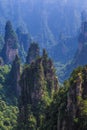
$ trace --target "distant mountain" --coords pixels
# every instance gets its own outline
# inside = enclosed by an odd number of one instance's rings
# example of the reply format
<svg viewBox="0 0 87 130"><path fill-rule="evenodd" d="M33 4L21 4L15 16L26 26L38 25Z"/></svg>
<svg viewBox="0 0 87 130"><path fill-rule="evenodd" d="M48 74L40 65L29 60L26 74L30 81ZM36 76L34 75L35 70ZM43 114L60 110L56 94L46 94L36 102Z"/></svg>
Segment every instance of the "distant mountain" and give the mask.
<svg viewBox="0 0 87 130"><path fill-rule="evenodd" d="M68 62L66 61L70 59L70 58L67 58L67 55L71 55L71 57L71 59L73 55L77 48L77 44L75 40L75 38L77 34L78 29L80 25L80 14L83 9L85 9L86 1L78 0L74 1L66 0L43 0L45 1L37 0L17 0L19 1L11 0L1 0L0 3L0 32L4 33L4 29L3 29L7 20L11 20L11 21L14 25L15 29L20 26L23 26L25 32L29 32L34 40L38 42L39 42L41 48L47 48L48 52L49 51L50 55L52 50L53 52L54 50L55 54L50 56L54 57L53 58L55 61L55 57L57 51L58 51L59 51L60 55L64 55L61 58L59 57L56 58L57 61L62 61L62 59L68 59L64 61ZM68 41L69 44L65 44L65 40L64 38L61 42L60 39L60 35L62 35L65 37L63 38L70 37L71 37ZM68 52L67 51L63 54L64 51L60 51L60 47L62 50L65 48L67 48ZM72 49L70 49L71 38L73 43ZM55 51L54 47L55 49L56 45L58 49L59 50ZM78 3L79 1L79 5Z"/></svg>
<svg viewBox="0 0 87 130"><path fill-rule="evenodd" d="M78 38L78 47L76 52L73 58L69 64L67 65L66 66L65 73L63 79L64 77L64 80L68 78L66 77L69 77L71 72L76 68L79 66L83 66L87 64L87 13L86 12L82 12L82 18L81 16L82 19L81 26Z"/></svg>

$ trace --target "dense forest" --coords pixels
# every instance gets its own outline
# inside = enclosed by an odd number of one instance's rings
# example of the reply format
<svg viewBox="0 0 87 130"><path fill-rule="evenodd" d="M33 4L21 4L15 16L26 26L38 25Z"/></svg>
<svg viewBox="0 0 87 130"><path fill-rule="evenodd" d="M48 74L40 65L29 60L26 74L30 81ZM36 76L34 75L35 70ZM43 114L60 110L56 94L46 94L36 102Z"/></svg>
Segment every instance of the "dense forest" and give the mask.
<svg viewBox="0 0 87 130"><path fill-rule="evenodd" d="M42 2L39 0L39 6L37 0L34 3L33 1L21 0L17 2L10 0L9 4L6 0L1 2L0 7L1 12L0 13L1 20L0 21L0 130L87 130L87 14L86 10L84 10L86 2L78 1L74 2L74 1L69 2L69 0L63 0L63 2L59 1L59 5L57 7L57 0L49 0ZM31 7L28 11L28 6L29 2ZM53 4L53 9L50 8ZM40 8L37 11L37 6ZM71 18L74 20L71 23ZM57 18L54 22L55 16ZM27 10L29 15L26 14ZM58 11L58 17L56 16ZM30 28L30 33L28 32ZM81 6L83 2L83 6Z"/></svg>

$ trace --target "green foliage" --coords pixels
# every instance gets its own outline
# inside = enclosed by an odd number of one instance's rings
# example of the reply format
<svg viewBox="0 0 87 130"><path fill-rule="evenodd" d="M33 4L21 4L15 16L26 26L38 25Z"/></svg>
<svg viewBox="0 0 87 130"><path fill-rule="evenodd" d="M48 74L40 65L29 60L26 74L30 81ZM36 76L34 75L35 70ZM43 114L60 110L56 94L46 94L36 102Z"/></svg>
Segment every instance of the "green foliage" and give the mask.
<svg viewBox="0 0 87 130"><path fill-rule="evenodd" d="M74 118L74 123L77 124L78 122L78 118Z"/></svg>
<svg viewBox="0 0 87 130"><path fill-rule="evenodd" d="M9 70L10 72L10 67L6 65L4 66L0 66L0 99L6 100L6 93L7 89L6 84L6 80L8 76ZM7 98L8 98L8 97L7 96Z"/></svg>
<svg viewBox="0 0 87 130"><path fill-rule="evenodd" d="M75 103L76 107L75 105L76 113L74 118L73 115L69 115L69 117L72 116L73 120L73 122L71 119L71 123L73 123L73 125L74 129L81 130L86 130L87 128L87 98L86 94L87 96L86 90L87 76L86 77L87 73L87 66L83 66L85 67L79 67L74 70L71 75L68 81L65 82L65 86L66 84L70 89L69 95L70 93L71 95L70 95L72 99L71 103L72 101L72 105L74 105L73 98L75 101ZM79 89L81 94L80 96L76 96L76 95L78 91L77 92L77 88L78 86L79 88L81 84L81 89L80 91L80 87ZM76 92L74 93L73 94L72 96L72 91L73 92ZM71 85L71 89L70 87ZM73 97L74 95L75 97ZM75 99L76 98L76 101Z"/></svg>
<svg viewBox="0 0 87 130"><path fill-rule="evenodd" d="M32 111L31 110L29 106L28 108L28 115L29 113L28 118L28 128L32 130L36 130L36 126L37 124L35 116L34 116Z"/></svg>
<svg viewBox="0 0 87 130"><path fill-rule="evenodd" d="M8 85L8 80L10 69L12 67L5 65L4 66L0 66L0 129L3 130L16 130L17 124L17 118L18 108L12 104L16 104L15 103L14 99L15 101L16 99L14 95L13 96Z"/></svg>
<svg viewBox="0 0 87 130"><path fill-rule="evenodd" d="M5 103L4 101L0 100L0 129L3 130L16 130L17 124L17 118L18 108L14 106L11 106L10 104L10 106Z"/></svg>
<svg viewBox="0 0 87 130"><path fill-rule="evenodd" d="M79 67L75 69L74 70L71 74L70 79L69 80L71 84L75 83L78 76L81 75L82 75L83 67L79 66L81 67Z"/></svg>
<svg viewBox="0 0 87 130"><path fill-rule="evenodd" d="M17 104L17 100L14 94L14 92L12 92L11 87L9 85L10 83L11 77L9 81L8 78L9 80L9 75L11 67L12 66L5 65L4 66L0 66L0 99L3 100L9 104Z"/></svg>
<svg viewBox="0 0 87 130"><path fill-rule="evenodd" d="M61 115L60 116L60 120L62 120L65 115L65 110L67 102L67 94L68 88L67 87L63 88L65 87L61 88L60 87L59 92L55 93L54 96L53 100L52 101L49 106L47 106L45 113L45 114L42 125L41 124L40 130L56 130L57 128L58 118L59 112Z"/></svg>
<svg viewBox="0 0 87 130"><path fill-rule="evenodd" d="M78 117L74 119L74 122L78 130L86 130L87 128L87 100L85 100L81 98L80 99L80 104L79 109L79 113Z"/></svg>
<svg viewBox="0 0 87 130"><path fill-rule="evenodd" d="M80 108L81 112L81 116L87 116L87 100L83 100L82 99Z"/></svg>
<svg viewBox="0 0 87 130"><path fill-rule="evenodd" d="M3 84L5 83L7 76L10 70L10 67L6 65L4 66L0 66L0 83Z"/></svg>
<svg viewBox="0 0 87 130"><path fill-rule="evenodd" d="M55 93L53 100L50 103L45 110L45 115L43 119L42 124L40 128L40 130L54 130L58 129L57 126L58 126L58 122L60 122L60 127L64 126L62 125L63 121L67 122L65 124L65 128L68 129L68 124L73 124L73 126L71 125L69 128L72 127L72 129L81 130L86 130L87 128L87 98L84 98L84 91L83 91L87 82L86 83L87 79L86 77L87 71L87 67L79 67L73 71L70 78L68 78L70 79L64 82L64 86L59 89L58 93ZM69 108L67 106L67 95L69 92L69 96L71 96L71 97L68 97L73 99L76 105L76 108L74 109L77 109L76 114L77 115L73 116L73 112L72 108L73 106ZM76 90L75 90L77 86L76 85L78 82L78 77L80 78L79 83L81 82L82 84L82 96L74 97L72 96L77 96L75 95L71 95L73 94L72 93L74 94L74 90L76 92ZM72 100L70 103L72 102L72 106L74 104ZM76 98L77 100L74 99ZM74 84L74 88L73 86Z"/></svg>

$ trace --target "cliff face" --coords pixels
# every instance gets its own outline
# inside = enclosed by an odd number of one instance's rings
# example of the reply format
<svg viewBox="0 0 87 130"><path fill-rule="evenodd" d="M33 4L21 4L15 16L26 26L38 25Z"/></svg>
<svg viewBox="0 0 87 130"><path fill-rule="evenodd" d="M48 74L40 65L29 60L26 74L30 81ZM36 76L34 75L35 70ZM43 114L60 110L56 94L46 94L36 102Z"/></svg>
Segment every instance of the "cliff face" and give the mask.
<svg viewBox="0 0 87 130"><path fill-rule="evenodd" d="M69 89L67 93L67 97L66 99L67 103L64 112L65 110L65 112L67 116L62 118L62 119L63 121L59 123L61 124L60 125L60 127L62 123L63 125L63 122L64 121L65 125L64 125L60 128L59 126L57 130L85 130L87 129L87 125L86 121L87 117L87 110L86 112L87 108L86 104L87 102L87 66L86 66L82 68L80 67L73 72L71 77L69 81L70 88ZM60 110L60 114L61 113L60 115L62 114ZM59 116L58 118L60 118Z"/></svg>
<svg viewBox="0 0 87 130"><path fill-rule="evenodd" d="M16 54L15 59L14 61L13 61L11 70L9 76L9 81L10 79L9 83L11 84L9 84L11 89L13 92L15 96L19 97L20 95L21 90L19 85L20 75L20 60L18 56Z"/></svg>
<svg viewBox="0 0 87 130"><path fill-rule="evenodd" d="M87 53L87 21L83 22L82 23L81 28L81 32L78 39L79 45L78 49L74 58L74 62L73 60L75 66L77 67L77 66L81 65L85 65L87 62L86 51Z"/></svg>
<svg viewBox="0 0 87 130"><path fill-rule="evenodd" d="M44 60L45 60L43 55L42 57L38 58L31 63L30 66L26 67L22 74L20 82L21 90L20 107L19 115L19 119L20 123L19 124L19 128L27 129L27 130L29 129L39 128L42 120L41 118L44 118L44 113L47 105L51 102L52 98L53 95L55 91L58 91L58 82L55 74L54 67L50 60L49 59L47 55L46 58L46 63ZM34 125L34 128L30 124L30 119L27 118L30 117L29 109L32 113L32 115L36 121L36 125ZM45 64L43 63L45 62ZM27 116L26 114L27 112Z"/></svg>
<svg viewBox="0 0 87 130"><path fill-rule="evenodd" d="M55 75L55 71L53 63L51 59L50 58L49 59L46 51L44 48L43 53L43 59L42 57L43 62L42 62L44 70L45 80L47 81L47 85L50 91L50 93L53 88L50 87L53 87L54 87L55 91L58 87L57 84L58 86L57 81L57 77ZM53 83L53 86L52 85ZM52 93L51 92L51 94L52 94Z"/></svg>
<svg viewBox="0 0 87 130"><path fill-rule="evenodd" d="M18 42L17 37L13 29L10 21L9 20L6 24L5 29L5 43L1 53L1 55L4 61L4 63L8 63L6 64L12 63L15 58L15 57L18 53L18 44L17 46Z"/></svg>
<svg viewBox="0 0 87 130"><path fill-rule="evenodd" d="M73 71L69 79L64 83L64 87L60 87L58 93L54 96L54 100L53 101L47 109L46 113L45 114L45 118L42 127L43 130L86 130L87 128L87 66L83 66L85 67L79 67Z"/></svg>
<svg viewBox="0 0 87 130"><path fill-rule="evenodd" d="M15 58L15 57L18 53L18 49L14 49L10 46L8 45L10 44L7 44L11 42L12 44L13 40L12 41L9 39L11 41L5 44L7 45L3 47L6 47L4 49L5 51L4 56L3 60L4 58L4 62L8 64L8 63L12 63Z"/></svg>
<svg viewBox="0 0 87 130"><path fill-rule="evenodd" d="M72 62L72 63L75 68L79 66L79 65L83 65L87 64L87 59L86 55L87 49L87 12L83 11L81 17L82 23L81 24L80 33L78 39L78 48L75 56L74 57L73 61Z"/></svg>
<svg viewBox="0 0 87 130"><path fill-rule="evenodd" d="M31 41L31 37L30 37L29 33L27 33L24 29L23 31L22 27L18 27L20 28L17 28L16 32L17 34L20 46L23 46L25 52L27 52Z"/></svg>
<svg viewBox="0 0 87 130"><path fill-rule="evenodd" d="M77 66L82 66L87 64L87 55L86 57L87 53L87 12L82 12L82 21L80 31L78 38L78 48L71 62L72 63L69 63L66 67L66 71L64 76L66 80L67 78L65 77L68 77L69 79L70 74L74 69L75 68L79 67Z"/></svg>

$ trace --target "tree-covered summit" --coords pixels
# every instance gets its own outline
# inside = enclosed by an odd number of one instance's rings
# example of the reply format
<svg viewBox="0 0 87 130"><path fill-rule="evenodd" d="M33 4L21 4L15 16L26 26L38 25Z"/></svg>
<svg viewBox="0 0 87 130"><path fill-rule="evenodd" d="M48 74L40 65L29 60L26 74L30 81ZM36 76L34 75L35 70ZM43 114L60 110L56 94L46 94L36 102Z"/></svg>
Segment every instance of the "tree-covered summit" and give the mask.
<svg viewBox="0 0 87 130"><path fill-rule="evenodd" d="M18 129L23 130L21 129L25 129L29 130L29 129L33 130L39 128L45 116L44 116L46 109L47 106L49 106L53 99L54 93L57 92L59 87L57 78L55 72L54 66L52 62L48 56L45 49L44 51L43 49L43 55L39 57L38 57L30 63L25 66L25 69L24 69L20 79L21 94L20 98L19 109L18 126Z"/></svg>

